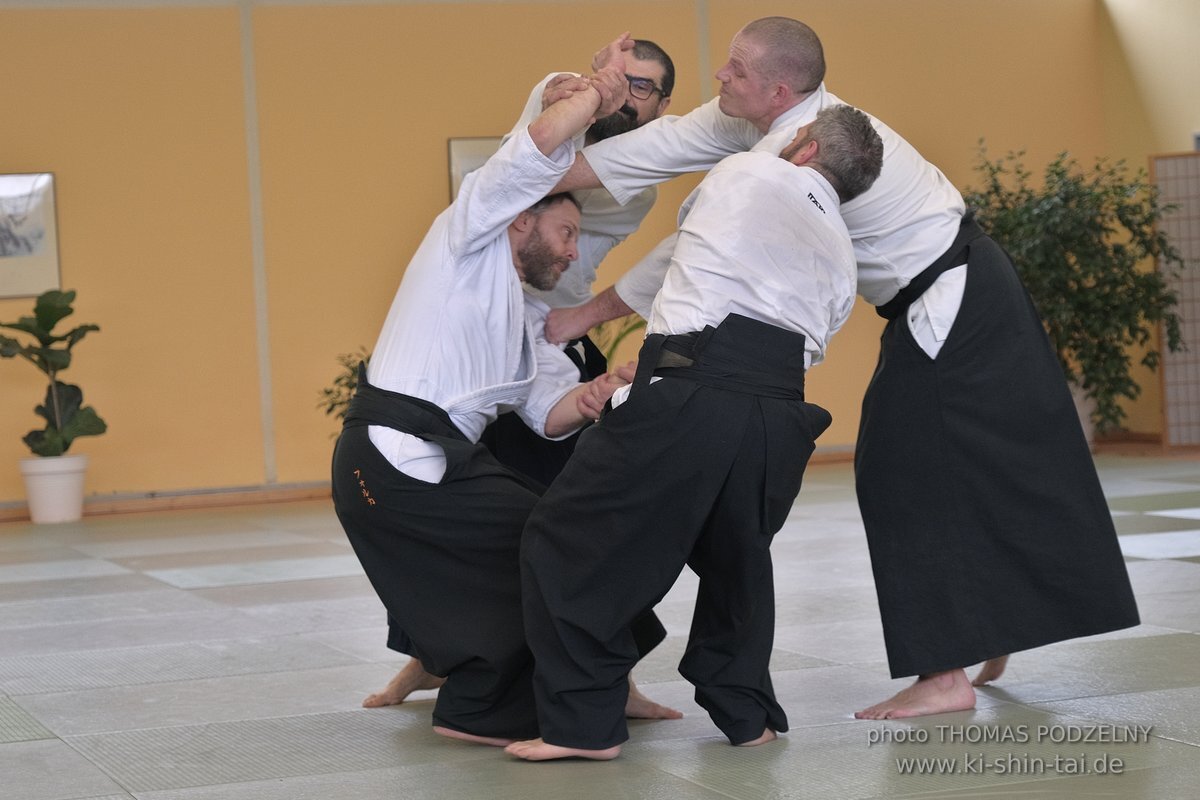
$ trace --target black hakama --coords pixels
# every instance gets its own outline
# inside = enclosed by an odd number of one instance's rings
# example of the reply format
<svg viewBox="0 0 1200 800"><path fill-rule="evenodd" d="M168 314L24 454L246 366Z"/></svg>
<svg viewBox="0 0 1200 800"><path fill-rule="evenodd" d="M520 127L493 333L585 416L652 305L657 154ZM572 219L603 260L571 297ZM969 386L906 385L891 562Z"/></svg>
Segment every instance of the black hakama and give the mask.
<svg viewBox="0 0 1200 800"><path fill-rule="evenodd" d="M388 612L388 646L417 658L428 673L448 678L440 690L433 714L434 724L481 736L522 739L538 736L532 689L532 659L525 641L521 612L518 553L521 531L544 486L499 462L485 446L469 442L441 408L425 401L370 386L360 370L358 390L347 413L333 458L333 496L336 512L368 576ZM385 425L441 445L447 460L446 474L438 484L430 483L403 474L382 456L368 438L368 425ZM631 633L640 659L664 639L665 630L652 610L635 619Z"/></svg>
<svg viewBox="0 0 1200 800"><path fill-rule="evenodd" d="M1135 626L1140 621L1112 521L1064 376L1036 311L1005 253L987 236L970 242L965 291L957 317L937 359L930 358L914 340L903 313L889 322L882 335L879 362L865 397L855 458L857 492L868 541L892 677L919 675L968 666L991 658L1067 639Z"/></svg>
<svg viewBox="0 0 1200 800"><path fill-rule="evenodd" d="M585 433L569 463L530 516L522 546L522 570L527 634L537 659L535 683L542 737L553 745L602 750L628 738L623 712L627 674L637 658L628 623L662 599L686 564L701 578L688 646L679 670L696 688L696 699L734 744L756 739L766 727L786 731L787 718L775 698L768 669L774 630L774 594L769 544L790 511L815 439L831 422L827 411L803 401L804 337L732 314L718 329L707 328L685 352L654 352L665 337L649 336L639 357L639 376L628 399ZM651 369L663 380L646 382ZM657 364L694 364L655 369Z"/></svg>
<svg viewBox="0 0 1200 800"><path fill-rule="evenodd" d="M525 641L521 615L518 552L522 528L539 495L540 487L498 463L484 446L470 443L441 409L430 403L372 387L361 378L334 452L332 480L334 508L370 581L388 611L389 644L419 659L426 671L446 678L434 706L433 723L474 735L518 739L538 736L531 686L532 658ZM368 440L368 424L386 425L437 443L444 449L448 466L441 482L434 485L399 472Z"/></svg>

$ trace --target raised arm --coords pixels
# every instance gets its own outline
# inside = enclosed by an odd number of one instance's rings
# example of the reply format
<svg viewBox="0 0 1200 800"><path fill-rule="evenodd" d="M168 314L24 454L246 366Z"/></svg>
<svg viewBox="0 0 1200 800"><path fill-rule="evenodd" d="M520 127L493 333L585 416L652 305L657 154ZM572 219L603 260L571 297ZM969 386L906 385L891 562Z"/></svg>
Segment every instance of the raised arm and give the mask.
<svg viewBox="0 0 1200 800"><path fill-rule="evenodd" d="M566 174L555 187L555 192L572 191L599 188L603 185L583 153L578 153L575 158L574 162Z"/></svg>
<svg viewBox="0 0 1200 800"><path fill-rule="evenodd" d="M646 188L681 174L707 170L727 155L751 149L763 136L749 121L731 117L721 112L715 99L682 116L667 116L651 122L634 131L588 146L559 185L565 190L604 186L622 205Z"/></svg>
<svg viewBox="0 0 1200 800"><path fill-rule="evenodd" d="M548 156L597 118L611 113L625 103L628 86L623 74L614 67L606 67L590 77L588 88L570 94L547 107L529 126L528 131L531 139L539 151Z"/></svg>

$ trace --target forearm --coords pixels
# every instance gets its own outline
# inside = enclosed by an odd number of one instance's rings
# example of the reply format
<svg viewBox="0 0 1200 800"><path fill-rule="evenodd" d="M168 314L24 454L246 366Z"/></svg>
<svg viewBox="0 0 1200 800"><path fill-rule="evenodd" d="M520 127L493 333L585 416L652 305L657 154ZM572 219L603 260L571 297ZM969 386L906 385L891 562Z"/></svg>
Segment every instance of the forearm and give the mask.
<svg viewBox="0 0 1200 800"><path fill-rule="evenodd" d="M633 309L627 306L612 286L582 305L552 310L548 316L545 328L545 336L549 342L562 343L581 337L598 324L633 313Z"/></svg>
<svg viewBox="0 0 1200 800"><path fill-rule="evenodd" d="M602 323L634 313L634 309L627 305L618 293L615 286L605 289L588 303L590 323L588 329Z"/></svg>
<svg viewBox="0 0 1200 800"><path fill-rule="evenodd" d="M619 369L624 374L604 374L571 390L552 407L545 421L544 430L547 437L551 438L563 436L572 432L588 421L598 420L608 402L617 388L626 384L632 379L631 364Z"/></svg>
<svg viewBox="0 0 1200 800"><path fill-rule="evenodd" d="M601 104L601 95L595 87L589 87L557 102L544 110L528 127L528 132L536 147L545 155L549 155L565 142L587 126Z"/></svg>
<svg viewBox="0 0 1200 800"><path fill-rule="evenodd" d="M546 418L544 428L545 436L552 439L564 436L583 426L588 420L579 408L579 400L587 389L588 384L580 384L577 388L573 389L561 398L551 409Z"/></svg>
<svg viewBox="0 0 1200 800"><path fill-rule="evenodd" d="M600 188L602 184L584 155L581 153L576 155L574 162L566 174L555 187L555 192L561 192Z"/></svg>

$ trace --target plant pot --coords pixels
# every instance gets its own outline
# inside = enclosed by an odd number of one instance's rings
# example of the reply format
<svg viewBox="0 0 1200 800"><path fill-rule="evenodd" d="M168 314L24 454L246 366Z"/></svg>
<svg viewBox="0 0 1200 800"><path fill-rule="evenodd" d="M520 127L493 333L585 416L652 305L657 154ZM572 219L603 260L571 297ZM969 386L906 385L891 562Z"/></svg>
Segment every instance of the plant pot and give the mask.
<svg viewBox="0 0 1200 800"><path fill-rule="evenodd" d="M34 523L59 523L79 520L82 515L85 473L88 459L85 454L23 458L20 462L20 469L25 481L27 502L31 519Z"/></svg>

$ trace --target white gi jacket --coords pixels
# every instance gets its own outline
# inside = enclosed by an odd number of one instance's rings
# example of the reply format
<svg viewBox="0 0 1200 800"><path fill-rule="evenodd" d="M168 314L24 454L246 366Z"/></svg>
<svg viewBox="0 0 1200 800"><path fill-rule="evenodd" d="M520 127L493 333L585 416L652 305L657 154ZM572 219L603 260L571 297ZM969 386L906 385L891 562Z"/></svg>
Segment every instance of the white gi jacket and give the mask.
<svg viewBox="0 0 1200 800"><path fill-rule="evenodd" d="M623 203L618 203L606 189L579 190L572 193L583 207L578 245L579 259L572 262L553 290L539 290L527 285L524 291L542 300L551 308L578 306L590 300L599 265L611 249L621 242L637 229L656 201L658 188L651 186L630 194ZM542 94L547 83L555 76L562 73L551 73L535 86L518 121L506 136L506 140L529 125L542 112ZM574 138L576 149L584 146L584 131Z"/></svg>
<svg viewBox="0 0 1200 800"><path fill-rule="evenodd" d="M574 161L574 143L566 142L549 158L540 152L524 129L503 145L483 166L466 176L454 203L436 218L407 268L369 362L368 381L377 387L426 400L439 406L471 441L477 441L487 425L503 411L516 410L528 426L542 435L549 410L578 384L579 370L557 347L545 341L542 329L546 307L522 292L506 227L523 211L549 192ZM371 425L369 437L383 455L404 472L408 461L440 454L440 448L389 428Z"/></svg>
<svg viewBox="0 0 1200 800"><path fill-rule="evenodd" d="M829 338L845 323L851 312L857 285L854 254L847 229L839 214L839 199L829 182L812 168L798 167L768 151L733 154L719 163L689 197L670 263L646 325L648 333L678 334L701 330L707 325L717 326L732 312L806 336L806 367L822 361Z"/></svg>
<svg viewBox="0 0 1200 800"><path fill-rule="evenodd" d="M853 242L859 271L858 292L873 305L884 304L947 249L957 233L965 207L960 194L936 167L925 160L911 145L881 121L870 118L885 145L882 173L866 193L843 205L841 213ZM666 116L621 137L619 143L601 142L586 148L583 154L606 188L619 202L646 187L682 173L709 169L727 154L748 150L777 153L793 139L798 128L811 122L821 108L844 103L823 86L775 120L765 136L746 120L732 118L720 111L716 98L682 117ZM666 243L657 248L617 283L616 290L621 299L644 316L662 279L671 247ZM964 270L952 270L944 275L918 304L943 339L958 310ZM961 285L940 303L934 300L944 296L937 289L957 280Z"/></svg>

